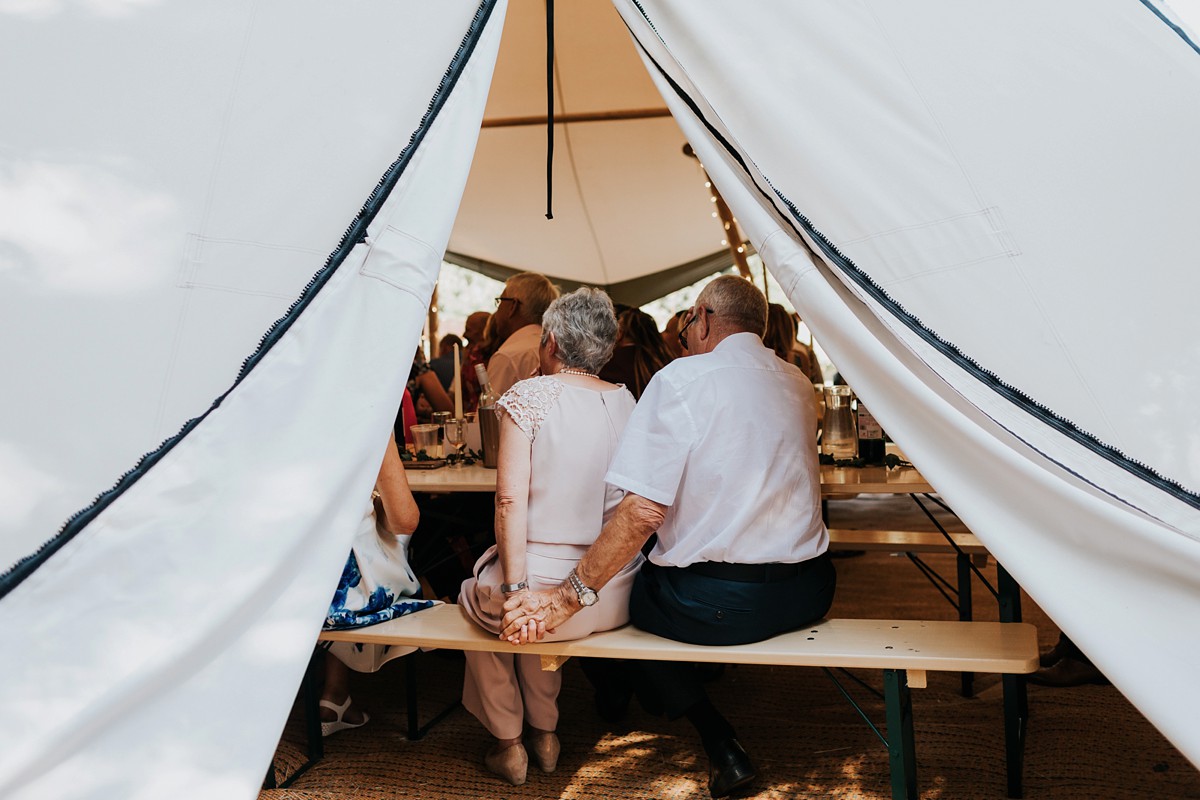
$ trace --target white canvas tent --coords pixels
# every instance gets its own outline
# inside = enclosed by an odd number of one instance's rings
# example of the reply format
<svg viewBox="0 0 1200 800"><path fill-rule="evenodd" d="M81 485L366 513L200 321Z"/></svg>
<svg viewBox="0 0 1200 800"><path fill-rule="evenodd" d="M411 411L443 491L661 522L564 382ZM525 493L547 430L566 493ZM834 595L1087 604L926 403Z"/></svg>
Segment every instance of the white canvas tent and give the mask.
<svg viewBox="0 0 1200 800"><path fill-rule="evenodd" d="M0 4L0 55L8 75L36 76L0 85L7 120L0 144L0 306L8 335L0 357L9 390L0 435L2 556L10 562L49 544L0 578L0 624L8 635L0 663L0 794L7 797L251 796L265 771L374 474L412 350L468 174L507 9L505 2L368 2L334 9L318 3L34 2ZM1185 632L1200 609L1200 433L1194 396L1200 365L1193 301L1200 109L1200 51L1163 5L1133 0L959 4L932 2L739 3L735 25L724 3L616 0L653 82L765 261L837 364L924 473L1027 590L1194 764L1200 756L1190 714L1200 698L1191 676L1200 648ZM598 246L578 261L605 285L627 280L624 251ZM560 186L555 210L572 243L586 225ZM481 249L468 256L514 267L541 267L522 256ZM51 526L78 508L86 509L55 538ZM666 250L655 271L687 261Z"/></svg>

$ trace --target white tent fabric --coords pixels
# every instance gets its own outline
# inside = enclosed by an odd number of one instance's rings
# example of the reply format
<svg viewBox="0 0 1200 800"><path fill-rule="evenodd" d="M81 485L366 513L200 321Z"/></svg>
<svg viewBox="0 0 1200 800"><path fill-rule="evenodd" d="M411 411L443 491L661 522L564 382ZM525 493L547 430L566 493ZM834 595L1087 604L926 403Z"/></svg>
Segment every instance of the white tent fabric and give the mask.
<svg viewBox="0 0 1200 800"><path fill-rule="evenodd" d="M742 3L733 27L720 5L645 0L617 4L646 52L647 63L681 125L766 262L831 357L931 482L1030 593L1156 725L1195 763L1200 764L1200 738L1192 718L1200 696L1194 677L1200 646L1187 632L1200 610L1200 415L1194 399L1200 380L1200 321L1191 310L1200 282L1194 266L1200 129L1200 52L1160 7L1136 1L971 4L870 2L804 4Z"/></svg>
<svg viewBox="0 0 1200 800"><path fill-rule="evenodd" d="M0 797L252 796L264 773L368 490L463 187L499 45L504 2L212 3L27 2L0 5L0 55L7 73L40 77L0 84L0 101L13 118L0 139L0 315L25 337L7 336L0 367L16 387L0 420L0 560L14 561L164 437L172 437L37 556L1 577ZM1190 401L1199 374L1194 270L1200 54L1157 4L1128 0L953 4L928 0L737 4L737 25L717 0L616 0L659 90L760 252L832 357L913 460L1033 596L1194 763L1200 764L1200 736L1188 729L1200 694L1190 679L1200 648L1186 632L1200 605L1200 413Z"/></svg>
<svg viewBox="0 0 1200 800"><path fill-rule="evenodd" d="M6 75L50 75L44 83L5 81L3 106L25 111L0 150L4 217L3 315L26 331L27 351L7 336L5 374L24 379L5 406L2 446L58 481L43 488L83 507L71 484L106 468L110 484L158 432L220 400L127 475L37 557L4 576L0 618L0 797L252 797L261 784L375 478L469 168L503 23L504 3L381 1L344 5L315 2L181 2L123 8L124 16L106 18L96 5L25 4L0 26ZM6 551L49 536L23 519ZM284 311L257 351L254 342ZM253 352L232 389L237 365Z"/></svg>

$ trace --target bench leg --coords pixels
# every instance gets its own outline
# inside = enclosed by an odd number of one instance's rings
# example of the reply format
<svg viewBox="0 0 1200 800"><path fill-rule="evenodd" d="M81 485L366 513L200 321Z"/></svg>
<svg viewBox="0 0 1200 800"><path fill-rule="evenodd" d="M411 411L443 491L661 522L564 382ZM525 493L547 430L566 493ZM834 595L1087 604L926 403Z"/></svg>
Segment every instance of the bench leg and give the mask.
<svg viewBox="0 0 1200 800"><path fill-rule="evenodd" d="M456 700L436 715L424 726L419 725L418 696L417 659L418 651L404 657L406 685L407 737L410 741L416 741L422 738L439 722L460 706L460 701Z"/></svg>
<svg viewBox="0 0 1200 800"><path fill-rule="evenodd" d="M956 557L957 566L958 604L958 616L961 621L973 621L973 606L970 557L961 551ZM962 672L961 677L961 693L963 697L972 697L974 693L974 672Z"/></svg>
<svg viewBox="0 0 1200 800"><path fill-rule="evenodd" d="M305 720L305 732L307 744L307 761L301 766L280 785L276 781L274 763L270 765L263 785L263 789L288 788L304 773L323 758L323 740L321 728L319 705L321 690L318 678L320 674L320 666L324 657L325 649L317 648L310 660L301 684L301 703Z"/></svg>
<svg viewBox="0 0 1200 800"><path fill-rule="evenodd" d="M997 594L999 601L1000 621L1005 622L1022 622L1021 587L1002 565L997 561ZM1017 694L1019 703L1018 710L1020 718L1027 720L1029 716L1027 694L1024 687L1025 681L1022 677L1020 690Z"/></svg>
<svg viewBox="0 0 1200 800"><path fill-rule="evenodd" d="M414 656L415 652L404 657L406 685L407 737L410 741L415 741L422 737L424 733L420 730L418 708L418 688L417 669Z"/></svg>
<svg viewBox="0 0 1200 800"><path fill-rule="evenodd" d="M888 748L893 800L918 800L911 700L906 671L887 669L884 673L884 679Z"/></svg>
<svg viewBox="0 0 1200 800"><path fill-rule="evenodd" d="M1004 622L1022 622L1021 597L1021 590L1019 585L1003 565L997 562L997 577L1000 620Z"/></svg>
<svg viewBox="0 0 1200 800"><path fill-rule="evenodd" d="M1009 798L1023 798L1023 768L1024 752L1028 721L1026 680L1024 675L1004 674L1002 678L1003 686L1003 699L1005 722L1005 737L1007 776L1007 793Z"/></svg>

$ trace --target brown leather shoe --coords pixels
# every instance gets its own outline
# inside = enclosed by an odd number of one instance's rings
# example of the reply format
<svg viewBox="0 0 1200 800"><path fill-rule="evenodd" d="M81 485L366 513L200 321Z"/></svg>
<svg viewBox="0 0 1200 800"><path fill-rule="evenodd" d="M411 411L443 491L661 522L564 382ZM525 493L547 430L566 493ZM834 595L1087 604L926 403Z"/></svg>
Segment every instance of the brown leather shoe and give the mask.
<svg viewBox="0 0 1200 800"><path fill-rule="evenodd" d="M1061 659L1051 666L1040 669L1036 672L1027 676L1027 680L1031 683L1039 685L1057 687L1070 687L1088 684L1103 685L1108 685L1110 682L1097 667L1088 661L1069 657Z"/></svg>
<svg viewBox="0 0 1200 800"><path fill-rule="evenodd" d="M545 773L551 773L555 771L561 750L561 744L555 732L539 732L533 734L529 740L530 748L539 767Z"/></svg>
<svg viewBox="0 0 1200 800"><path fill-rule="evenodd" d="M485 756L484 762L488 770L500 776L515 786L525 784L528 766L528 755L523 745L518 743L498 750L493 747Z"/></svg>

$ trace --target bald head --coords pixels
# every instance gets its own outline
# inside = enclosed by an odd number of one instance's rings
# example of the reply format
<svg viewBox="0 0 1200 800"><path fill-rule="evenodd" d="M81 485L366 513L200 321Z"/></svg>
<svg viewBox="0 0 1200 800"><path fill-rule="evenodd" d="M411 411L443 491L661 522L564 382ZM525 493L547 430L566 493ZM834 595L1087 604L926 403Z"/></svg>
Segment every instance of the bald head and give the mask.
<svg viewBox="0 0 1200 800"><path fill-rule="evenodd" d="M726 333L749 332L761 337L766 327L768 304L762 292L749 281L737 276L728 275L716 278L704 287L697 299L697 303L713 310L712 324Z"/></svg>

